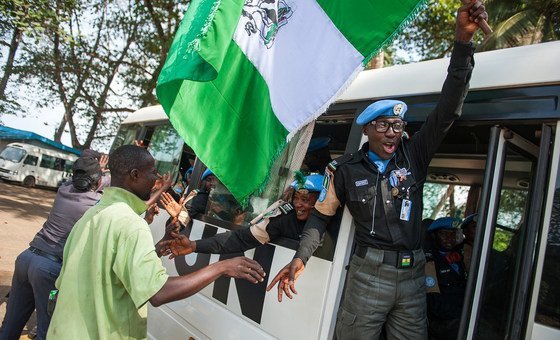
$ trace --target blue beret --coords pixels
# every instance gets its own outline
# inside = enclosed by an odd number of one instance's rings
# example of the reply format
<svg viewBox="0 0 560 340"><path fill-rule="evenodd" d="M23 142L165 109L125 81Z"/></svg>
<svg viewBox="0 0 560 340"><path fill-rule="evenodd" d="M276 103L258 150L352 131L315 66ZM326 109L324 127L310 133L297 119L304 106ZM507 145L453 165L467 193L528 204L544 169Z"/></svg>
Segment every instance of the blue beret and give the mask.
<svg viewBox="0 0 560 340"><path fill-rule="evenodd" d="M466 217L463 221L460 227L462 229L466 228L472 221L477 222L478 218L478 213L474 213Z"/></svg>
<svg viewBox="0 0 560 340"><path fill-rule="evenodd" d="M429 226L428 231L430 233L437 230L442 229L446 229L451 230L458 229L461 224L461 220L456 218L448 217L443 217L437 219Z"/></svg>
<svg viewBox="0 0 560 340"><path fill-rule="evenodd" d="M397 100L380 100L368 106L358 117L356 121L357 125L365 125L379 117L397 117L403 119L407 110L407 106L404 102Z"/></svg>
<svg viewBox="0 0 560 340"><path fill-rule="evenodd" d="M291 187L295 189L296 190L305 189L311 192L320 192L322 189L322 185L324 177L323 175L317 174L311 174L313 175L306 176L305 179L305 183L303 187L302 187L295 181L291 182Z"/></svg>
<svg viewBox="0 0 560 340"><path fill-rule="evenodd" d="M328 145L331 140L329 137L317 137L311 139L307 151L310 152L315 151L328 146Z"/></svg>
<svg viewBox="0 0 560 340"><path fill-rule="evenodd" d="M211 175L214 175L212 171L211 170L207 168L204 172L201 178L201 180L203 180L207 177Z"/></svg>

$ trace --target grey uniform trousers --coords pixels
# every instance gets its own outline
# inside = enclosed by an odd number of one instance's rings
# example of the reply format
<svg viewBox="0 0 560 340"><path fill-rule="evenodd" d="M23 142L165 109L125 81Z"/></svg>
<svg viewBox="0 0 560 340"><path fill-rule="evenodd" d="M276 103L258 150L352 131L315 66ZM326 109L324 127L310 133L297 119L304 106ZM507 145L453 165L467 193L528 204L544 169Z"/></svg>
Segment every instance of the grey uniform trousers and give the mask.
<svg viewBox="0 0 560 340"><path fill-rule="evenodd" d="M412 268L402 269L383 263L383 250L369 248L364 259L356 255L352 256L348 274L344 296L337 316L336 335L338 340L355 339L378 339L385 324L387 339L427 339L427 329L425 278L424 268L426 260L422 250L414 251L414 264Z"/></svg>

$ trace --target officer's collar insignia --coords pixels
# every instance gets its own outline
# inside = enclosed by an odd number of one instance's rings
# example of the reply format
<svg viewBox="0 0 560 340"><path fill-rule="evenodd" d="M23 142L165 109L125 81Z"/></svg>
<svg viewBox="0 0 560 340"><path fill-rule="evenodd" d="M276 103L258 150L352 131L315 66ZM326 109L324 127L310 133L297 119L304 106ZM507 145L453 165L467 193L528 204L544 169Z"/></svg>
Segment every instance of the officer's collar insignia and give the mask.
<svg viewBox="0 0 560 340"><path fill-rule="evenodd" d="M398 116L402 116L401 115L404 109L404 105L401 103L397 103L399 104L394 105L393 110L394 115Z"/></svg>

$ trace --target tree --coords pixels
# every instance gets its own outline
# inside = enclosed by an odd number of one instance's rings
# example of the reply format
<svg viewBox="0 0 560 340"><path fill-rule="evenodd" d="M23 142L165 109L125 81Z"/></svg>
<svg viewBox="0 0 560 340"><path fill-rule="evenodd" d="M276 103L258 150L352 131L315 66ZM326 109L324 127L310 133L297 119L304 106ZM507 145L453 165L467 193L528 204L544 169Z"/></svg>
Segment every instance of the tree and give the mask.
<svg viewBox="0 0 560 340"><path fill-rule="evenodd" d="M474 36L474 41L478 46L478 50L487 50L524 45L553 40L558 40L560 32L560 0L486 0L485 4L489 17L489 23L495 31L486 39L480 31ZM409 54L403 59L395 58L395 63L402 63L440 58L449 56L453 45L456 12L458 4L457 0L430 0L426 9L420 13L414 22L404 30L393 46Z"/></svg>
<svg viewBox="0 0 560 340"><path fill-rule="evenodd" d="M59 141L64 131L70 132L72 145L78 149L89 148L93 142L106 143L112 138L126 113L134 111L135 107L156 104L155 89L158 75L165 61L171 42L180 22L180 18L186 2L180 3L169 1L136 0L118 1L97 0L88 2L83 1L73 9L68 22L61 24L55 32L26 50L26 58L22 72L39 80L38 86L51 94L42 99L40 105L47 106L55 97L61 102L64 109L59 126L55 132L54 139ZM65 40L60 32L71 38ZM56 6L61 6L62 2L58 1Z"/></svg>
<svg viewBox="0 0 560 340"><path fill-rule="evenodd" d="M68 8L72 8L75 4L74 1L65 1L62 10L57 13L53 9L53 1L49 0L4 0L0 2L0 43L7 51L7 55L2 69L3 73L0 79L0 108L2 112L12 113L14 108L18 106L17 101L12 98L8 98L6 91L10 78L15 74L16 58L16 54L23 41L24 37L31 39L37 39L47 32L57 28L59 23L67 19Z"/></svg>
<svg viewBox="0 0 560 340"><path fill-rule="evenodd" d="M547 41L558 40L560 36L560 0L525 0L517 1L495 0L489 0L486 5L493 10L491 16L494 23L494 32L479 46L479 50L491 50L533 44Z"/></svg>

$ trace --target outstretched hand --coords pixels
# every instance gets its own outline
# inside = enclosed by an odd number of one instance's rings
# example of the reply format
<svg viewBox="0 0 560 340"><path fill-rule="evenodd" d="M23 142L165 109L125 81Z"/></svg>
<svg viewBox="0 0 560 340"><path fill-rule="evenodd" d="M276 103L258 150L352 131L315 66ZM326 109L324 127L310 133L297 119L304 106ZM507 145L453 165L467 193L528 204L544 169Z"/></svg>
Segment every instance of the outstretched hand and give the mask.
<svg viewBox="0 0 560 340"><path fill-rule="evenodd" d="M104 154L100 156L99 160L99 164L102 172L108 172L110 171L107 167L109 159L109 156L105 154Z"/></svg>
<svg viewBox="0 0 560 340"><path fill-rule="evenodd" d="M150 224L152 223L155 216L159 214L159 207L155 203L148 207L148 208L146 211L144 218L147 223Z"/></svg>
<svg viewBox="0 0 560 340"><path fill-rule="evenodd" d="M157 244L157 248L160 249L160 253L163 257L169 255L169 259L172 259L178 256L187 255L195 251L196 249L196 242L190 240L184 235L178 233L178 230L170 231L170 238L166 239L165 237Z"/></svg>
<svg viewBox="0 0 560 340"><path fill-rule="evenodd" d="M457 14L456 23L455 40L462 42L469 42L473 39L474 34L479 27L479 23L488 19L488 15L481 1L473 0L466 0L464 5L459 8Z"/></svg>
<svg viewBox="0 0 560 340"><path fill-rule="evenodd" d="M223 270L225 275L234 278L238 278L247 280L256 284L263 281L266 274L261 266L258 262L243 256L230 259L225 260L218 262L220 265L224 266Z"/></svg>
<svg viewBox="0 0 560 340"><path fill-rule="evenodd" d="M177 203L169 193L165 192L163 192L160 198L159 202L172 218L174 218L178 217L181 211L185 198L186 197L182 196L178 203Z"/></svg>
<svg viewBox="0 0 560 340"><path fill-rule="evenodd" d="M165 191L170 188L173 183L173 181L172 176L170 172L166 172L161 178L162 183L163 191Z"/></svg>
<svg viewBox="0 0 560 340"><path fill-rule="evenodd" d="M171 174L168 172L162 176L158 174L159 178L157 179L155 184L151 191L149 200L146 202L148 205L152 205L158 201L162 193L168 190L172 183L172 178Z"/></svg>
<svg viewBox="0 0 560 340"><path fill-rule="evenodd" d="M278 284L278 301L282 302L283 293L285 293L287 297L291 299L293 298L292 293L298 294L295 288L295 282L299 276L303 273L305 266L302 260L298 258L294 258L291 262L281 269L268 286L266 291L270 291L277 282Z"/></svg>

